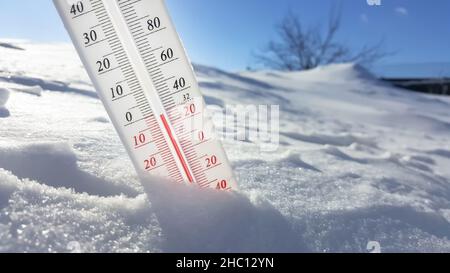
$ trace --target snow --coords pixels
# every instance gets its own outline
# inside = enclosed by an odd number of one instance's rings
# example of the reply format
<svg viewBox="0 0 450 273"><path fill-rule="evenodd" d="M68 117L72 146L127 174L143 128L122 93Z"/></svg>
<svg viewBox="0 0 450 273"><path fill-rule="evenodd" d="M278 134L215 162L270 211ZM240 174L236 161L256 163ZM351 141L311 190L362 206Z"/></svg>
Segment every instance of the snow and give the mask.
<svg viewBox="0 0 450 273"><path fill-rule="evenodd" d="M253 140L240 141L225 139L224 144L239 182L240 191L233 193L210 191L148 178L141 184L72 46L67 44L42 44L25 41L7 41L8 46L0 46L0 212L0 252L70 252L76 246L86 252L172 252L181 251L204 252L365 252L368 241L379 241L382 252L449 252L450 248L450 98L404 91L379 81L363 68L353 64L343 64L321 67L310 71L289 73L273 71L232 73L196 64L195 69L207 102L222 107L228 104L280 104L280 146L275 152L263 152Z"/></svg>
<svg viewBox="0 0 450 273"><path fill-rule="evenodd" d="M228 193L224 194L215 190L200 190L196 187L190 186L180 186L172 183L151 181L150 183L145 183L145 188L165 236L165 241L162 247L162 251L175 252L241 252L306 251L306 247L301 242L300 238L292 240L298 236L283 215L269 203L260 197L257 192L239 193Z"/></svg>
<svg viewBox="0 0 450 273"><path fill-rule="evenodd" d="M23 50L23 49L13 44L6 42L0 42L0 47L9 48L7 49Z"/></svg>
<svg viewBox="0 0 450 273"><path fill-rule="evenodd" d="M42 87L38 85L34 86L26 87L16 89L17 91L27 93L32 95L41 96L41 95L43 91Z"/></svg>
<svg viewBox="0 0 450 273"><path fill-rule="evenodd" d="M10 114L8 110L5 106L8 100L10 95L10 91L8 89L4 88L0 88L0 118L4 117L8 117Z"/></svg>

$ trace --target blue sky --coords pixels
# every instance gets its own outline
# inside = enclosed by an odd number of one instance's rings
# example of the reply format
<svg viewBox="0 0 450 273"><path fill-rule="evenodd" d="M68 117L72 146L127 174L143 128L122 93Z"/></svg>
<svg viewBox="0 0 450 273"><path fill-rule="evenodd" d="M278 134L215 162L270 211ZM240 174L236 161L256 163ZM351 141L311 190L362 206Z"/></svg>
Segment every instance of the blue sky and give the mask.
<svg viewBox="0 0 450 273"><path fill-rule="evenodd" d="M330 8L335 1L329 0L166 0L179 33L183 40L191 59L195 62L231 70L242 70L249 66L254 66L253 52L263 47L268 40L275 37L274 26L288 11L292 11L300 16L305 24L325 24ZM343 19L339 40L349 44L353 49L385 39L386 50L397 51L396 55L385 60L384 63L394 63L450 62L450 0L381 0L381 6L375 7L367 5L366 0L343 0ZM2 0L0 6L0 37L9 38L23 38L31 40L49 42L70 41L50 0Z"/></svg>

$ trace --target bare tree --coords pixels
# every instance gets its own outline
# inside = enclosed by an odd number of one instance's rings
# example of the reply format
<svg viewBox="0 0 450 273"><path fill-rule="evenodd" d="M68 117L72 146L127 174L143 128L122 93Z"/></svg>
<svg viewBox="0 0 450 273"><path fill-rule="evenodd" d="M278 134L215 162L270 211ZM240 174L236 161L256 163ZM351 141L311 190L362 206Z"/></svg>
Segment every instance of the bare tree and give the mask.
<svg viewBox="0 0 450 273"><path fill-rule="evenodd" d="M266 48L260 53L256 55L257 61L268 67L280 70L294 71L311 69L324 64L347 62L354 62L362 64L370 64L388 55L388 53L381 51L383 41L371 46L364 46L359 52L353 53L349 47L336 41L336 35L341 25L341 14L340 9L332 8L330 14L327 26L324 32L320 27L310 27L305 29L297 16L291 13L288 14L281 23L277 26L278 40L269 42Z"/></svg>

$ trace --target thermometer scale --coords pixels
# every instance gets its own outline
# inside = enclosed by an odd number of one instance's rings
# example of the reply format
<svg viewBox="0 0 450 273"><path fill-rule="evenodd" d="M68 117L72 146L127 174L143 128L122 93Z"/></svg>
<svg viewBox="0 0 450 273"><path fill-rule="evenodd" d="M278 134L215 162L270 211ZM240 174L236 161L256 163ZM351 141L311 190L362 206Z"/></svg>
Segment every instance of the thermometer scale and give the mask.
<svg viewBox="0 0 450 273"><path fill-rule="evenodd" d="M55 5L106 110L140 177L147 175L167 178L174 181L199 184L199 186L227 190L236 189L236 183L228 160L221 144L214 134L212 121L206 114L205 104L192 68L163 0L54 0Z"/></svg>

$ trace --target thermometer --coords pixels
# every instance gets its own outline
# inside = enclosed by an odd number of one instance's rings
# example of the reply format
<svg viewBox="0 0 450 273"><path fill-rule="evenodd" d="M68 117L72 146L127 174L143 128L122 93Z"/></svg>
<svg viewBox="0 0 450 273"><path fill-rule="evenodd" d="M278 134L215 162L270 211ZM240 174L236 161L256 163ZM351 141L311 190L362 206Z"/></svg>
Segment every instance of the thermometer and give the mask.
<svg viewBox="0 0 450 273"><path fill-rule="evenodd" d="M236 189L236 183L228 160L221 143L214 133L212 121L206 113L205 104L192 68L163 0L54 0L55 5L105 108L140 177L148 174L158 177L162 177L175 181L196 184L200 186L227 190Z"/></svg>

